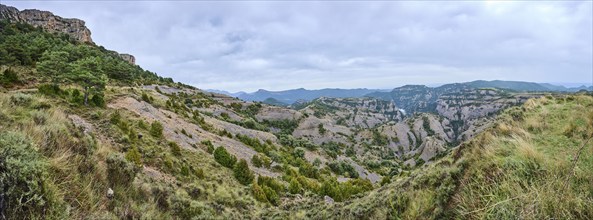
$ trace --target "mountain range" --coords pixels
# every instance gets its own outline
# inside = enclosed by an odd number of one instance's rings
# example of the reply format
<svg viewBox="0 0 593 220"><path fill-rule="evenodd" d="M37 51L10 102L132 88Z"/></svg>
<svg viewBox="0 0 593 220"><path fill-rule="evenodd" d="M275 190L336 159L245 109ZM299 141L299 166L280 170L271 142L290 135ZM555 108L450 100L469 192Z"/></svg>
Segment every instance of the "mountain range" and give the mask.
<svg viewBox="0 0 593 220"><path fill-rule="evenodd" d="M289 90L275 91L270 91L262 89L252 93L242 92L233 93L221 90L208 90L206 91L227 95L248 101L258 101L276 105L285 106L291 105L298 101L310 101L317 98L324 97L336 98L357 97L362 97L366 96L384 98L389 96L388 93L396 93L404 88L411 86L407 85L405 86L396 88L391 91L383 89L329 89L309 90L302 88ZM576 92L580 90L593 90L593 86L568 87L547 83L540 83L517 81L491 80L493 81L478 80L457 84L475 88L496 88L510 90L518 92L541 92L545 91L568 92ZM454 84L445 84L445 85L434 87L422 86L428 89L441 90L438 88L446 88Z"/></svg>

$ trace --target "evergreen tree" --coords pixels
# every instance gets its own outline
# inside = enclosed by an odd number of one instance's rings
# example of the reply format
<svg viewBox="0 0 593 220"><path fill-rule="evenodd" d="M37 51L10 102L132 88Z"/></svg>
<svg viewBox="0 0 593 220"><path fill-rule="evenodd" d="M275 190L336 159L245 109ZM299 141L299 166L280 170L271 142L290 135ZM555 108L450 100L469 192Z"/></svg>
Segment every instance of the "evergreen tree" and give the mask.
<svg viewBox="0 0 593 220"><path fill-rule="evenodd" d="M256 167L262 167L262 161L258 155L257 154L253 155L253 156L251 160L252 164Z"/></svg>
<svg viewBox="0 0 593 220"><path fill-rule="evenodd" d="M107 82L107 78L102 72L101 68L100 63L96 57L88 57L79 60L75 62L72 73L66 76L67 79L83 87L84 93L84 104L88 106L88 98L93 89L97 92L102 92Z"/></svg>
<svg viewBox="0 0 593 220"><path fill-rule="evenodd" d="M263 202L267 203L270 201L268 201L265 193L261 187L256 183L252 185L252 192L255 199L261 202Z"/></svg>
<svg viewBox="0 0 593 220"><path fill-rule="evenodd" d="M228 168L233 168L236 162L236 157L233 157L235 156L229 154L224 147L217 147L214 152L214 157L217 162L222 165Z"/></svg>
<svg viewBox="0 0 593 220"><path fill-rule="evenodd" d="M151 124L150 133L153 136L158 138L162 137L163 133L163 127L161 123L157 121L153 121Z"/></svg>
<svg viewBox="0 0 593 220"><path fill-rule="evenodd" d="M245 185L252 183L254 176L253 172L250 170L246 160L245 159L241 159L235 166L233 170L235 178L242 184Z"/></svg>

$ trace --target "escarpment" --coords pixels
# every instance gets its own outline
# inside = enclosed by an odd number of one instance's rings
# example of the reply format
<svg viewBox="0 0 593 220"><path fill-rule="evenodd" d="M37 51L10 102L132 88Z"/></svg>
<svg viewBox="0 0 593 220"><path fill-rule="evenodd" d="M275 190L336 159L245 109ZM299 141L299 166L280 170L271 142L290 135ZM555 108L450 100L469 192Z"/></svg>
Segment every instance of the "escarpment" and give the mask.
<svg viewBox="0 0 593 220"><path fill-rule="evenodd" d="M16 8L0 4L0 19L6 19L12 22L23 22L31 25L35 27L40 27L47 31L55 33L65 33L80 42L89 43L93 43L91 36L91 31L85 26L85 22L83 20L71 18L63 18L50 12L33 9L28 9L20 11Z"/></svg>

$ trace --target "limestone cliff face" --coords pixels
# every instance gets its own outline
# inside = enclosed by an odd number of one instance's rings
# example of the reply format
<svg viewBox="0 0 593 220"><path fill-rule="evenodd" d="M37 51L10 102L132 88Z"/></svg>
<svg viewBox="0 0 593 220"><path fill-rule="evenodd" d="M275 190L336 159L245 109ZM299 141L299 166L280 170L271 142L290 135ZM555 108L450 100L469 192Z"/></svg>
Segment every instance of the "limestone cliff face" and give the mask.
<svg viewBox="0 0 593 220"><path fill-rule="evenodd" d="M133 55L127 54L119 54L119 57L128 62L131 64L135 64L135 57Z"/></svg>
<svg viewBox="0 0 593 220"><path fill-rule="evenodd" d="M120 57L124 60L129 62L127 63L136 64L136 58L130 54L125 53L121 53L120 55L119 53L119 57Z"/></svg>
<svg viewBox="0 0 593 220"><path fill-rule="evenodd" d="M0 4L0 19L7 19L12 22L24 22L36 27L40 27L47 31L67 34L78 41L86 43L93 43L90 30L85 26L85 22L79 19L64 18L57 16L50 12L31 9L20 11L16 8Z"/></svg>

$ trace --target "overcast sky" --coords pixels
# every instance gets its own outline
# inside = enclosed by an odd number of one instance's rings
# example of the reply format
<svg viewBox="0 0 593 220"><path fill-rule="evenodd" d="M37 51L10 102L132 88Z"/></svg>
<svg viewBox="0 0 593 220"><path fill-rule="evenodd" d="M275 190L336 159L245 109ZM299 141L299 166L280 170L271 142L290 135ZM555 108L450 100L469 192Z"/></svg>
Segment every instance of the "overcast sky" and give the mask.
<svg viewBox="0 0 593 220"><path fill-rule="evenodd" d="M525 81L591 83L593 75L593 1L561 2L537 2L533 1L511 2L454 2L450 1L400 2L194 2L182 1L173 3L156 1L138 2L134 1L42 2L29 1L21 2L2 0L3 4L14 6L21 10L32 8L51 11L56 15L84 19L91 30L93 41L110 49L135 55L137 64L144 68L178 81L205 89L218 89L230 91L253 91L258 89L279 90L298 88L316 89L321 88L392 88L407 84L433 84L468 81L480 79L520 80Z"/></svg>

